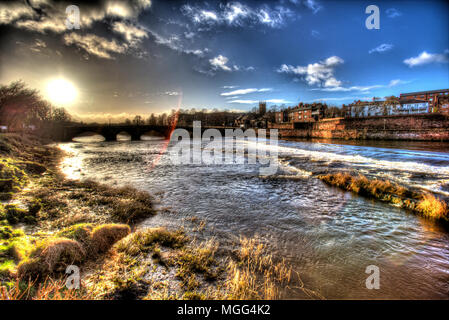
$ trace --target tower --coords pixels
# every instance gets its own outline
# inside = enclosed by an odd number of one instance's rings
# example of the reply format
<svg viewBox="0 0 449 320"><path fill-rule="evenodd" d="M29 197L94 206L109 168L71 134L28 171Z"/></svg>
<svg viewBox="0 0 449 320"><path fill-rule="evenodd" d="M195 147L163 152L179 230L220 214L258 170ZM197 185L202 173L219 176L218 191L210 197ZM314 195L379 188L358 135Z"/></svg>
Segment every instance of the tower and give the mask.
<svg viewBox="0 0 449 320"><path fill-rule="evenodd" d="M260 115L264 115L266 112L266 102L259 102L259 113Z"/></svg>

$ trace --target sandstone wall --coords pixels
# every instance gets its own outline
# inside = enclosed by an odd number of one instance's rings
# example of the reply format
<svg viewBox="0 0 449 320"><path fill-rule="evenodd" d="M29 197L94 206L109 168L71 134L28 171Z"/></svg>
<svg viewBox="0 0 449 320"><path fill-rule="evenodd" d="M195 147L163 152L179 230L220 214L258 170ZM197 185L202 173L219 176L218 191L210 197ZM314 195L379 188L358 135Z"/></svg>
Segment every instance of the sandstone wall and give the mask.
<svg viewBox="0 0 449 320"><path fill-rule="evenodd" d="M449 141L449 116L438 114L428 114L426 115L402 116L369 117L367 118L342 118L325 120L305 125L300 129L279 129L279 137L314 138L358 139L375 139L398 140L426 140Z"/></svg>

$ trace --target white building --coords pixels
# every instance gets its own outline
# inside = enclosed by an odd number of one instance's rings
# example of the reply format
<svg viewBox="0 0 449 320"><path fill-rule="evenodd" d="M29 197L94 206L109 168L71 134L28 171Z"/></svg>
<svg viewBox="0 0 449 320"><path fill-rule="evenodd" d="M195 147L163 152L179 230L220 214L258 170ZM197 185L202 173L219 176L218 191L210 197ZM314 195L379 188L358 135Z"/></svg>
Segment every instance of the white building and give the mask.
<svg viewBox="0 0 449 320"><path fill-rule="evenodd" d="M384 105L377 105L370 103L355 105L351 106L351 117L368 117L372 116L395 115L399 115L418 114L427 113L431 112L429 102L418 100L403 100L400 104L383 106Z"/></svg>

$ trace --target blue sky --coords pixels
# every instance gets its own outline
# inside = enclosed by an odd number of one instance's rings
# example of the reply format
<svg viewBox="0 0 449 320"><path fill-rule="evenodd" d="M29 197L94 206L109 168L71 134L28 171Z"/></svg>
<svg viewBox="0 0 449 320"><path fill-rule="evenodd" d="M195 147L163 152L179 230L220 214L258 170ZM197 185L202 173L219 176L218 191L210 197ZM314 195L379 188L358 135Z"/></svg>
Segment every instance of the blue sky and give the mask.
<svg viewBox="0 0 449 320"><path fill-rule="evenodd" d="M20 78L45 93L48 81L57 76L70 81L78 91L77 99L65 107L75 115L92 119L121 117L137 114L159 113L175 108L250 110L260 100L267 100L269 105L294 105L301 101L305 102L322 101L338 105L358 99L395 95L404 92L449 88L449 5L443 1L354 1L285 0L271 1L169 1L147 0L55 3L49 0L34 0L28 5L21 1L0 3L1 55L0 82L5 83ZM70 3L80 7L81 27L78 31L65 28L65 9ZM380 11L380 29L367 30L365 7L376 4Z"/></svg>

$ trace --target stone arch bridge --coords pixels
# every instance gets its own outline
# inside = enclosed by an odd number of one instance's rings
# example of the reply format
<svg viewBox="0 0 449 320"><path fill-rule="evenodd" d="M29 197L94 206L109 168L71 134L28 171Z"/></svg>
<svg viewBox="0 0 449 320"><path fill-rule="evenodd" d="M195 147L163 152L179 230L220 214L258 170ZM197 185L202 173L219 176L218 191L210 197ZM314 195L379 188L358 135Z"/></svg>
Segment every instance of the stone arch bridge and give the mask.
<svg viewBox="0 0 449 320"><path fill-rule="evenodd" d="M158 135L167 139L170 138L172 130L170 126L152 125L107 125L98 124L96 125L72 125L61 127L53 131L52 138L58 141L69 142L74 138L82 135L86 133L98 134L104 137L106 141L116 141L118 133L126 133L131 136L131 140L140 140L142 135L150 133L153 135ZM201 126L201 134L208 129L218 129L224 137L226 129L238 129L233 127L221 127ZM184 126L182 127L176 127L186 129L191 135L193 132L193 126Z"/></svg>
<svg viewBox="0 0 449 320"><path fill-rule="evenodd" d="M158 135L165 138L170 138L170 127L166 126L150 125L72 125L63 127L55 133L55 139L61 141L67 142L72 141L73 138L87 133L98 134L104 137L106 141L117 141L117 135L121 133L127 133L131 138L131 140L140 140L142 135L150 133L154 135Z"/></svg>

